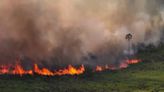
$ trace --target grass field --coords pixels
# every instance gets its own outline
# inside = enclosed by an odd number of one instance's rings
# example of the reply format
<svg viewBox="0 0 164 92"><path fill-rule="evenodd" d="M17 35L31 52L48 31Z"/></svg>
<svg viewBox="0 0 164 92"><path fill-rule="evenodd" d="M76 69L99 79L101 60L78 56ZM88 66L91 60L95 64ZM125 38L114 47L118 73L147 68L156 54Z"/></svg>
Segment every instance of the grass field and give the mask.
<svg viewBox="0 0 164 92"><path fill-rule="evenodd" d="M76 76L61 76L51 77L31 76L26 76L22 77L14 76L10 76L6 75L0 76L0 92L164 92L164 48L162 47L157 48L159 49L155 49L139 52L138 57L145 61L138 64L132 65L126 69L122 70L112 71L107 71L96 73L87 73L82 75Z"/></svg>

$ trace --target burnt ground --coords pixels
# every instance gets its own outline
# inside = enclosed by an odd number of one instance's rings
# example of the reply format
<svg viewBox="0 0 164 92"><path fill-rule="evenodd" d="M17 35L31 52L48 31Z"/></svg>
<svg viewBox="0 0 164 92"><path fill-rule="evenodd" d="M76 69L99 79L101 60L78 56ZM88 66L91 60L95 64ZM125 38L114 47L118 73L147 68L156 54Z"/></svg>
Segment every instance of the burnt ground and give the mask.
<svg viewBox="0 0 164 92"><path fill-rule="evenodd" d="M164 92L164 47L162 46L158 48L154 48L143 50L141 50L137 56L139 58L145 61L138 64L132 65L126 69L114 71L108 71L100 72L96 73L88 72L82 75L76 76L60 76L50 77L36 76L38 75L32 76L28 76L28 75L20 77L21 76L1 75L0 78L0 92Z"/></svg>

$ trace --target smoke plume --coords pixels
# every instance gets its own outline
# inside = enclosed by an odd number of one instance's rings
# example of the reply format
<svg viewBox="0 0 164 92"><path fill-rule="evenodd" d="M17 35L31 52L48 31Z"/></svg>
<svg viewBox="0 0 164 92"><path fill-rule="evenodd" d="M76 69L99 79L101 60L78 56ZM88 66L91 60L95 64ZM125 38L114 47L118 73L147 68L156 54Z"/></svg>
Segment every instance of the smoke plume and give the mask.
<svg viewBox="0 0 164 92"><path fill-rule="evenodd" d="M163 37L164 31L163 32L164 24L164 4L163 0L1 0L0 3L0 63L14 63L17 58L24 59L30 59L29 61L40 63L45 62L51 65L74 64L87 64L91 65L98 64L103 64L118 63L125 57L125 53L127 49L128 45L125 35L129 33L133 35L132 43L135 45L142 43L146 45L152 44L156 46L164 39Z"/></svg>

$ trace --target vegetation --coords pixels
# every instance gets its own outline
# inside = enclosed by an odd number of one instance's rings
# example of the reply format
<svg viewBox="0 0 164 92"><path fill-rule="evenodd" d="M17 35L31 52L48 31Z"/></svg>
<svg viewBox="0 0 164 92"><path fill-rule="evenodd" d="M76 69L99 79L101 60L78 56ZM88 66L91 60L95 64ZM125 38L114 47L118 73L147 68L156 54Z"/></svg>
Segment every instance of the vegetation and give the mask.
<svg viewBox="0 0 164 92"><path fill-rule="evenodd" d="M142 51L141 50L137 57L145 61L138 64L132 65L126 69L114 71L107 71L95 73L87 73L82 75L76 76L58 76L52 77L32 76L25 76L21 77L17 76L12 76L6 75L0 76L0 92L164 92L164 47L162 46L160 47Z"/></svg>

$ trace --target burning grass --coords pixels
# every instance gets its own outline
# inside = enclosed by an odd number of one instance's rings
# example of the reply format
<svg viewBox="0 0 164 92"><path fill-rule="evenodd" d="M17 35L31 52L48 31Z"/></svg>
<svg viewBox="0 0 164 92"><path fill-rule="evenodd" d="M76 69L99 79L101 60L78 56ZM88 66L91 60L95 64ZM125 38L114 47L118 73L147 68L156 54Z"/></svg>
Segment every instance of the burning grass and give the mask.
<svg viewBox="0 0 164 92"><path fill-rule="evenodd" d="M20 64L16 64L15 66L2 65L0 68L0 74L2 75L6 74L15 75L21 75L19 76L28 75L32 75L37 74L43 76L50 76L61 75L59 76L64 75L78 75L84 73L85 70L84 65L82 65L78 68L74 67L75 66L70 65L66 68L61 69L53 71L52 71L47 68L41 68L43 69L39 68L40 67L36 64L35 63L33 69L29 70L25 70Z"/></svg>
<svg viewBox="0 0 164 92"><path fill-rule="evenodd" d="M21 64L17 63L13 66L9 65L4 65L0 66L0 74L2 75L6 74L15 75L21 75L19 76L28 75L33 75L35 74L43 76L54 76L59 75L57 76L68 75L77 75L84 74L85 70L86 70L84 66L85 65L81 65L81 66L77 68L71 65L67 65L69 66L66 68L55 70L53 70L53 71L47 68L43 67L44 68L38 68L40 67L36 64L33 65L33 69L29 70L25 70ZM96 69L93 69L94 72L101 72L107 70L116 70L126 68L131 64L136 64L141 62L141 60L136 59L132 59L130 60L126 60L121 63L119 67L117 67L110 65L100 66L96 66Z"/></svg>
<svg viewBox="0 0 164 92"><path fill-rule="evenodd" d="M19 92L85 92L135 92L163 92L164 90L164 79L163 81L164 73L163 71L164 67L164 63L160 61L156 63L152 62L142 62L138 64L132 65L126 69L114 71L93 72L89 73L87 72L81 75L75 76L63 75L65 76L54 76L52 77L46 76L32 75L34 76L27 75L22 77L14 75L1 75L0 78L0 92L14 92L12 91Z"/></svg>
<svg viewBox="0 0 164 92"><path fill-rule="evenodd" d="M164 55L164 47L153 50L153 54L149 52L151 51L145 51L141 52L138 54L138 58L142 59L143 62L141 62L137 64L130 65L128 68L119 70L110 70L112 71L105 70L100 72L96 72L88 71L90 69L85 67L85 68L87 72L83 72L85 73L81 75L76 75L72 76L68 75L60 76L54 76L50 77L48 76L32 75L27 75L22 77L18 75L1 75L0 78L0 92L14 92L12 91L19 92L164 92L164 64L163 60L164 60L162 56ZM107 66L103 66L106 67L107 69Z"/></svg>

